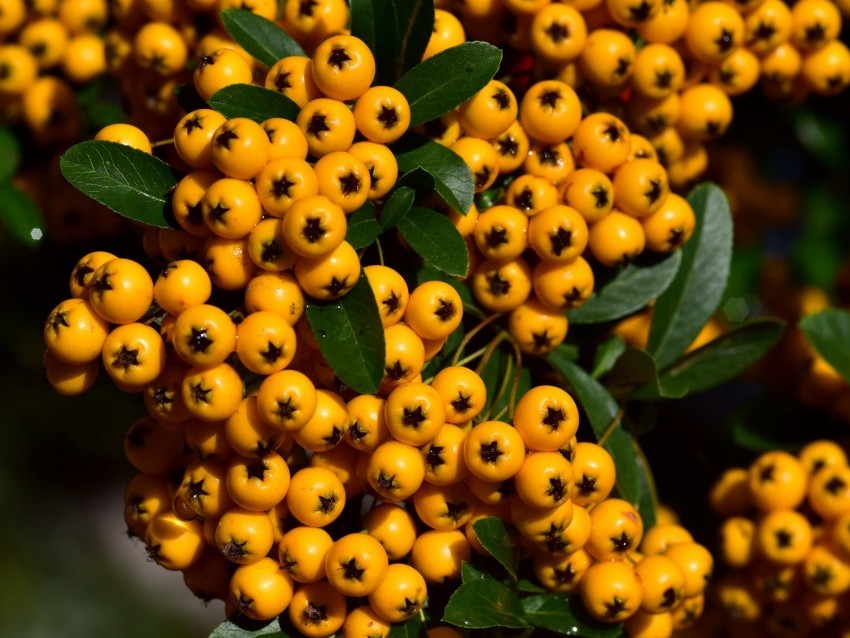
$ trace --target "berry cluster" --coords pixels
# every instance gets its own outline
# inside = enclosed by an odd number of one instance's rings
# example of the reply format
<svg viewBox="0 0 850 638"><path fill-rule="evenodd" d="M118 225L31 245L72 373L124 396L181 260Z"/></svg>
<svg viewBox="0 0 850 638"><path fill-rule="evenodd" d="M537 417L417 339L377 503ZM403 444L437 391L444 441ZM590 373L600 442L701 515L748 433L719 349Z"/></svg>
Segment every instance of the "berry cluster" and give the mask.
<svg viewBox="0 0 850 638"><path fill-rule="evenodd" d="M805 445L796 456L782 451L766 452L748 467L727 470L712 489L711 501L716 513L725 518L720 528L719 556L726 569L712 589L723 614L718 620L725 635L750 635L756 625L770 636L841 635L847 624L846 594L850 589L850 473L844 451L835 442L820 440Z"/></svg>

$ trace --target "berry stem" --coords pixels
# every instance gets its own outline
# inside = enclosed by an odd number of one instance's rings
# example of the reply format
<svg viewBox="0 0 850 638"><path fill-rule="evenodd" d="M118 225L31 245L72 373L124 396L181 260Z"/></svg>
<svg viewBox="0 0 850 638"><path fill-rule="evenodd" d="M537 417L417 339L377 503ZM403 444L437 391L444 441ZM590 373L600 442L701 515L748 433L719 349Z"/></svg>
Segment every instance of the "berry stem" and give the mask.
<svg viewBox="0 0 850 638"><path fill-rule="evenodd" d="M472 339L484 328L500 317L502 313L495 313L480 322L465 335L462 341L456 350L452 360L452 366L460 365L459 362L461 355Z"/></svg>
<svg viewBox="0 0 850 638"><path fill-rule="evenodd" d="M174 143L174 137L162 140L150 143L152 148L156 148Z"/></svg>

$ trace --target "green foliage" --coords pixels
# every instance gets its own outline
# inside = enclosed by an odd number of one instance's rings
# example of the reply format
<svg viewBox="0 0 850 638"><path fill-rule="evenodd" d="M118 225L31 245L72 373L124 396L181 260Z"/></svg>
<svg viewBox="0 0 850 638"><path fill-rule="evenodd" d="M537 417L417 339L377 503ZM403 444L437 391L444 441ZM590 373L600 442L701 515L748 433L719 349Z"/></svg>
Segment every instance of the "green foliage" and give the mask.
<svg viewBox="0 0 850 638"><path fill-rule="evenodd" d="M350 292L338 300L326 302L311 301L307 304L306 313L312 331L328 364L340 380L360 393L373 393L377 391L384 372L385 352L384 334L376 301L365 275L361 274L360 279Z"/></svg>
<svg viewBox="0 0 850 638"><path fill-rule="evenodd" d="M472 97L492 79L499 67L502 56L501 50L485 42L468 42L449 48L418 64L399 79L395 86L407 99L411 110L411 126L415 126L437 118L458 106Z"/></svg>
<svg viewBox="0 0 850 638"><path fill-rule="evenodd" d="M466 569L464 573L463 582L452 595L446 607L442 620L447 623L467 629L483 629L499 627L525 629L528 625L518 593L513 589L484 572Z"/></svg>
<svg viewBox="0 0 850 638"><path fill-rule="evenodd" d="M101 141L86 141L73 146L61 157L60 166L63 176L76 188L91 198L123 216L146 225L162 228L176 228L170 208L169 192L178 183L179 177L168 164L149 154L118 143Z"/></svg>
<svg viewBox="0 0 850 638"><path fill-rule="evenodd" d="M799 324L809 342L817 353L843 376L850 383L850 313L844 310L834 309L826 309L805 318Z"/></svg>
<svg viewBox="0 0 850 638"><path fill-rule="evenodd" d="M405 172L420 170L431 176L434 181L434 188L450 207L465 215L474 202L474 183L472 174L468 166L456 153L432 140L416 135L407 135L395 145L393 149L397 159L400 171Z"/></svg>
<svg viewBox="0 0 850 638"><path fill-rule="evenodd" d="M547 593L542 595L529 596L522 599L522 604L526 617L533 626L559 634L569 636L580 636L584 638L617 638L622 635L622 625L618 623L612 624L601 623L592 618L585 610L577 596L571 596L564 594Z"/></svg>
<svg viewBox="0 0 850 638"><path fill-rule="evenodd" d="M412 207L414 202L416 193L414 189L404 186L400 186L395 189L386 202L381 212L380 218L380 222L384 230L388 230L397 226L400 220L408 214Z"/></svg>
<svg viewBox="0 0 850 638"><path fill-rule="evenodd" d="M226 9L220 13L222 23L230 36L252 56L267 67L271 67L282 58L290 56L306 56L301 46L283 30L273 22L246 9Z"/></svg>
<svg viewBox="0 0 850 638"><path fill-rule="evenodd" d="M404 238L417 254L428 264L450 275L465 277L469 269L469 258L463 238L447 217L430 209L415 207L397 221L398 228Z"/></svg>
<svg viewBox="0 0 850 638"><path fill-rule="evenodd" d="M234 84L222 88L209 98L209 105L213 108L229 118L242 117L251 119L258 123L274 117L282 118L294 121L300 109L293 101L281 93L255 85L241 84Z"/></svg>
<svg viewBox="0 0 850 638"><path fill-rule="evenodd" d="M649 334L648 351L654 355L660 367L664 367L676 360L693 340L715 311L722 297L730 269L732 249L732 221L728 202L722 190L714 184L706 183L695 188L687 198L696 213L697 225L691 240L682 248L682 263L674 280L657 301Z"/></svg>
<svg viewBox="0 0 850 638"><path fill-rule="evenodd" d="M516 540L509 532L507 524L499 518L493 517L485 517L473 523L473 530L480 543L490 554L507 572L512 579L516 580L517 576L518 560L519 560Z"/></svg>
<svg viewBox="0 0 850 638"><path fill-rule="evenodd" d="M0 129L0 182L7 182L13 177L19 168L21 157L21 151L20 144L17 137L9 128L4 127Z"/></svg>
<svg viewBox="0 0 850 638"><path fill-rule="evenodd" d="M39 245L43 235L42 227L43 223L37 206L29 196L10 184L1 184L0 189L0 219L10 234L14 238L21 244L30 248L34 248Z"/></svg>
<svg viewBox="0 0 850 638"><path fill-rule="evenodd" d="M348 224L346 234L346 240L357 250L364 248L372 244L378 237L383 229L377 219L377 212L374 205L370 202L368 202L352 213L348 220Z"/></svg>
<svg viewBox="0 0 850 638"><path fill-rule="evenodd" d="M405 622L394 624L389 633L389 638L426 638L425 628L424 624L419 616L415 616Z"/></svg>
<svg viewBox="0 0 850 638"><path fill-rule="evenodd" d="M286 634L281 630L280 623L276 621L266 622L253 621L243 617L237 617L239 618L229 619L220 624L210 635L209 638L257 638L261 637L270 638L286 638Z"/></svg>

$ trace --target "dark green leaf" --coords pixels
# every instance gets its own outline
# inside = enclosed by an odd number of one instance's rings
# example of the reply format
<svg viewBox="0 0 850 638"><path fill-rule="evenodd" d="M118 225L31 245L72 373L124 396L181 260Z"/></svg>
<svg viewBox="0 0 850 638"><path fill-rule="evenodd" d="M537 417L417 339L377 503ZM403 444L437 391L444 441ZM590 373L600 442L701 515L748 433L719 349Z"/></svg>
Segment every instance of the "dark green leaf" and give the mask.
<svg viewBox="0 0 850 638"><path fill-rule="evenodd" d="M645 529L651 528L655 523L656 517L657 501L654 484L648 463L634 436L619 425L612 429L607 439L603 445L613 458L616 470L616 480L615 487L621 498L633 504L641 516Z"/></svg>
<svg viewBox="0 0 850 638"><path fill-rule="evenodd" d="M597 379L606 374L611 370L618 358L622 355L626 348L625 342L619 336L612 336L598 345L594 357L594 362L591 374L592 377Z"/></svg>
<svg viewBox="0 0 850 638"><path fill-rule="evenodd" d="M635 348L628 348L618 360L606 380L609 388L618 388L616 393L627 395L646 385L645 393L640 398L677 398L685 395L687 391L687 385L683 380L672 377L661 379L654 358L647 351Z"/></svg>
<svg viewBox="0 0 850 638"><path fill-rule="evenodd" d="M294 121L300 109L291 99L275 91L254 85L242 84L234 84L225 87L216 92L209 100L209 106L229 118L242 117L248 118L260 123L270 118L277 117Z"/></svg>
<svg viewBox="0 0 850 638"><path fill-rule="evenodd" d="M405 173L397 180L396 188L405 187L411 188L416 192L416 199L430 197L435 189L435 181L432 175L426 171L420 168L416 168Z"/></svg>
<svg viewBox="0 0 850 638"><path fill-rule="evenodd" d="M16 173L20 162L20 145L16 136L7 128L4 127L0 129L0 182L5 182L12 178Z"/></svg>
<svg viewBox="0 0 850 638"><path fill-rule="evenodd" d="M362 40L373 53L377 51L377 41L375 25L375 12L372 0L349 0L351 21L351 35L357 37Z"/></svg>
<svg viewBox="0 0 850 638"><path fill-rule="evenodd" d="M434 376L441 370L448 365L454 353L459 346L464 336L464 328L462 322L455 331L449 336L440 352L429 361L425 363L421 373L423 378L427 379Z"/></svg>
<svg viewBox="0 0 850 638"><path fill-rule="evenodd" d="M220 12L221 21L230 36L251 55L265 66L270 67L282 58L290 56L302 56L306 55L298 43L275 23L246 9L227 9Z"/></svg>
<svg viewBox="0 0 850 638"><path fill-rule="evenodd" d="M363 248L372 244L382 232L382 228L376 217L376 211L374 205L370 202L368 202L352 213L348 220L348 225L345 240L357 250Z"/></svg>
<svg viewBox="0 0 850 638"><path fill-rule="evenodd" d="M460 296L464 305L475 304L470 288L457 279L431 266L425 265L416 272L416 283L421 284L427 281L443 281L453 286Z"/></svg>
<svg viewBox="0 0 850 638"><path fill-rule="evenodd" d="M240 616L238 619L228 619L215 628L208 638L254 638L262 636L268 638L284 638L285 634L281 630L279 623L276 621L260 622L251 620Z"/></svg>
<svg viewBox="0 0 850 638"><path fill-rule="evenodd" d="M518 591L522 593L530 593L535 594L548 592L548 590L535 581L527 579L520 579L517 584Z"/></svg>
<svg viewBox="0 0 850 638"><path fill-rule="evenodd" d="M495 517L486 517L473 522L473 529L480 543L490 554L493 558L503 566L513 580L518 576L516 572L518 563L517 544L504 521Z"/></svg>
<svg viewBox="0 0 850 638"><path fill-rule="evenodd" d="M656 302L647 348L655 357L659 367L664 368L676 360L693 340L715 311L722 297L729 274L732 250L732 222L728 202L721 188L711 183L705 183L695 188L688 197L697 219L696 229L691 239L682 249L682 263L672 283Z"/></svg>
<svg viewBox="0 0 850 638"><path fill-rule="evenodd" d="M486 573L478 569L469 562L462 562L462 583L466 583L492 578Z"/></svg>
<svg viewBox="0 0 850 638"><path fill-rule="evenodd" d="M466 580L452 595L446 607L442 620L447 623L469 629L500 627L523 629L530 625L524 615L520 599L513 590L489 576L485 575L479 580Z"/></svg>
<svg viewBox="0 0 850 638"><path fill-rule="evenodd" d="M422 169L433 177L436 191L450 207L465 214L474 202L474 183L472 173L464 160L454 152L432 140L416 135L408 135L396 144L394 148L400 171L405 172Z"/></svg>
<svg viewBox="0 0 850 638"><path fill-rule="evenodd" d="M38 246L43 236L43 228L44 224L38 207L29 196L10 184L1 184L0 189L0 219L13 238L21 244L33 248Z"/></svg>
<svg viewBox="0 0 850 638"><path fill-rule="evenodd" d="M424 625L420 617L417 615L402 623L394 623L389 633L389 638L418 638L426 636Z"/></svg>
<svg viewBox="0 0 850 638"><path fill-rule="evenodd" d="M621 318L643 308L651 301L659 297L668 287L676 275L682 259L681 251L677 251L662 257L646 253L618 272L613 279L597 289L585 303L568 313L568 318L572 324L589 324L606 322Z"/></svg>
<svg viewBox="0 0 850 638"><path fill-rule="evenodd" d="M398 220L397 225L399 230L412 249L428 264L451 275L463 277L467 275L469 268L469 257L464 239L447 217L430 209L415 207L406 215Z"/></svg>
<svg viewBox="0 0 850 638"><path fill-rule="evenodd" d="M168 192L178 183L178 178L169 165L154 156L118 143L101 141L86 141L73 146L61 157L60 166L63 176L80 191L123 216L147 225L163 228L173 228Z"/></svg>
<svg viewBox="0 0 850 638"><path fill-rule="evenodd" d="M380 215L380 222L384 230L394 228L403 217L407 215L413 205L415 197L415 191L411 188L402 186L395 189L385 204Z"/></svg>
<svg viewBox="0 0 850 638"><path fill-rule="evenodd" d="M704 391L736 377L763 356L778 340L782 333L784 323L778 320L766 318L749 321L724 334L693 352L687 354L665 371L662 375L662 383L666 383L668 379L683 383L690 394ZM844 358L839 360L847 366L850 359ZM850 338L850 324L848 324L848 338ZM850 350L846 350L846 356L850 358Z"/></svg>
<svg viewBox="0 0 850 638"><path fill-rule="evenodd" d="M199 95L193 83L179 84L175 89L175 96L178 103L183 110L187 113L196 110L210 108L209 104Z"/></svg>
<svg viewBox="0 0 850 638"><path fill-rule="evenodd" d="M545 356L548 363L565 377L588 418L592 429L597 439L602 436L617 417L620 408L617 403L607 390L570 359L567 353L562 350L563 344Z"/></svg>
<svg viewBox="0 0 850 638"><path fill-rule="evenodd" d="M602 623L592 618L585 609L578 595L572 595L550 593L522 598L522 603L526 616L534 626L560 634L570 636L581 636L585 638L618 638L622 632L622 624Z"/></svg>
<svg viewBox="0 0 850 638"><path fill-rule="evenodd" d="M87 122L88 128L95 133L106 126L113 124L125 122L126 118L126 113L118 104L102 101L96 101L86 106L84 112Z"/></svg>
<svg viewBox="0 0 850 638"><path fill-rule="evenodd" d="M799 324L809 342L817 353L841 374L845 380L850 381L850 315L847 311L831 308L805 317Z"/></svg>
<svg viewBox="0 0 850 638"><path fill-rule="evenodd" d="M443 51L413 67L394 85L406 98L410 106L411 114L411 127L434 119L450 111L472 97L492 79L499 67L502 55L499 48L484 42L466 42Z"/></svg>
<svg viewBox="0 0 850 638"><path fill-rule="evenodd" d="M434 14L434 0L407 0L401 3L394 0L371 0L371 2L358 2L362 6L352 7L352 29L371 37L372 47L376 61L376 84L392 85L411 67L420 62L433 28ZM371 5L371 20L367 13L367 5Z"/></svg>
<svg viewBox="0 0 850 638"><path fill-rule="evenodd" d="M361 274L360 279L350 292L339 300L328 302L309 301L305 311L312 331L328 364L340 380L360 393L376 393L384 372L385 354L384 336L376 301L365 275Z"/></svg>
<svg viewBox="0 0 850 638"><path fill-rule="evenodd" d="M531 389L532 383L531 367L526 365L520 368L518 381L516 377L516 369L512 370L507 384L500 395L491 397L492 401L491 413L494 417L502 413L501 420L509 419L510 400L514 382L516 379L517 387L515 396L516 400L522 397L524 393Z"/></svg>

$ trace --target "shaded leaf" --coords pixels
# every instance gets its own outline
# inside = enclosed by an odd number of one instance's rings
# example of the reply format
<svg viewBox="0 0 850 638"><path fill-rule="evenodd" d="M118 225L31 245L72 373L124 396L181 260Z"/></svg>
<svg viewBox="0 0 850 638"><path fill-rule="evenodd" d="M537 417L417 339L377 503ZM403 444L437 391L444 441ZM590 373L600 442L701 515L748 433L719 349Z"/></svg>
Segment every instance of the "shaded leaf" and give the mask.
<svg viewBox="0 0 850 638"><path fill-rule="evenodd" d="M394 623L389 633L389 638L418 638L426 636L425 627L419 615L416 615L403 623Z"/></svg>
<svg viewBox="0 0 850 638"><path fill-rule="evenodd" d="M504 521L495 517L486 517L473 522L473 529L480 543L490 554L507 572L514 581L517 577L518 556L516 543Z"/></svg>
<svg viewBox="0 0 850 638"><path fill-rule="evenodd" d="M193 83L186 83L176 86L175 91L175 96L178 103L183 110L187 113L196 110L210 108L209 104L199 95Z"/></svg>
<svg viewBox="0 0 850 638"><path fill-rule="evenodd" d="M622 355L626 348L626 344L621 337L613 336L599 344L594 355L594 362L591 374L592 377L597 379L606 374L611 370L618 358Z"/></svg>
<svg viewBox="0 0 850 638"><path fill-rule="evenodd" d="M646 253L616 273L615 277L597 289L585 303L567 314L569 321L574 324L589 324L600 323L619 319L646 307L649 302L658 298L668 287L676 275L682 260L681 251L677 251L662 257Z"/></svg>
<svg viewBox="0 0 850 638"><path fill-rule="evenodd" d="M850 313L844 310L829 308L808 316L801 320L799 325L809 342L817 353L842 375L844 379L850 381Z"/></svg>
<svg viewBox="0 0 850 638"><path fill-rule="evenodd" d="M401 218L407 215L413 205L415 197L415 191L411 188L403 186L395 189L385 204L380 215L380 222L384 230L390 229L396 226Z"/></svg>
<svg viewBox="0 0 850 638"><path fill-rule="evenodd" d="M762 357L780 339L785 322L767 318L749 321L722 335L705 345L687 354L665 371L661 377L662 384L672 379L683 384L687 389L687 395L704 391L736 377ZM848 359L840 359L847 366ZM642 398L642 392L636 395ZM850 349L846 354L850 357Z"/></svg>
<svg viewBox="0 0 850 638"><path fill-rule="evenodd" d="M448 48L415 66L395 83L395 88L403 94L409 103L411 112L411 127L421 124L439 117L471 98L493 78L501 63L502 52L496 47L484 42L468 42Z"/></svg>
<svg viewBox="0 0 850 638"><path fill-rule="evenodd" d="M400 176L396 183L396 188L404 187L408 187L414 190L417 199L421 198L430 197L435 189L435 181L433 176L423 169L419 168L415 168L407 172Z"/></svg>
<svg viewBox="0 0 850 638"><path fill-rule="evenodd" d="M407 135L393 147L401 173L421 169L433 177L436 191L446 202L449 206L458 211L468 212L474 200L474 185L473 176L467 164L456 153L432 140L416 135Z"/></svg>
<svg viewBox="0 0 850 638"><path fill-rule="evenodd" d="M30 248L35 248L43 237L43 229L44 223L37 205L29 196L10 184L1 184L0 189L0 219L10 234L17 242Z"/></svg>
<svg viewBox="0 0 850 638"><path fill-rule="evenodd" d="M616 623L603 623L593 619L585 609L578 595L571 595L552 593L523 597L522 604L526 616L534 626L568 636L581 636L585 638L616 638L622 635L622 624Z"/></svg>
<svg viewBox="0 0 850 638"><path fill-rule="evenodd" d="M616 477L615 488L620 497L634 505L643 520L644 529L650 529L656 522L657 498L655 492L655 488L648 463L634 436L619 425L612 429L603 446L611 455L614 461L616 470Z"/></svg>
<svg viewBox="0 0 850 638"><path fill-rule="evenodd" d="M721 188L710 182L693 188L688 199L696 214L697 224L692 238L682 249L682 263L672 283L656 302L649 334L647 350L654 355L659 367L664 368L677 359L694 339L715 311L722 297L730 269L732 249L732 222L728 202Z"/></svg>
<svg viewBox="0 0 850 638"><path fill-rule="evenodd" d="M291 99L275 91L254 85L242 84L234 84L222 88L210 97L209 106L229 118L242 117L251 119L258 123L274 117L282 118L294 121L300 109Z"/></svg>
<svg viewBox="0 0 850 638"><path fill-rule="evenodd" d="M0 129L0 182L6 182L14 176L20 163L20 145L17 138L9 128L4 127Z"/></svg>
<svg viewBox="0 0 850 638"><path fill-rule="evenodd" d="M352 213L348 220L348 225L345 239L356 251L370 245L376 240L383 230L380 223L377 220L375 206L370 202L368 202Z"/></svg>
<svg viewBox="0 0 850 638"><path fill-rule="evenodd" d="M486 573L478 569L469 562L462 562L462 583L468 583L474 581L483 580L491 577Z"/></svg>
<svg viewBox="0 0 850 638"><path fill-rule="evenodd" d="M357 0L352 5L352 33L370 43L376 62L375 85L392 85L406 71L420 61L433 28L434 12L434 0L408 0L404 2L393 0Z"/></svg>
<svg viewBox="0 0 850 638"><path fill-rule="evenodd" d="M351 35L357 37L363 41L372 52L376 52L378 47L376 34L375 13L372 0L349 0L351 23Z"/></svg>
<svg viewBox="0 0 850 638"><path fill-rule="evenodd" d="M231 37L253 57L267 67L271 67L282 58L290 56L306 56L300 45L275 23L246 9L227 9L219 13L223 25Z"/></svg>
<svg viewBox="0 0 850 638"><path fill-rule="evenodd" d="M683 380L671 377L660 378L654 358L647 351L635 348L628 348L617 361L606 380L610 390L616 388L622 394L628 395L645 385L646 387L640 398L676 398L684 396L688 389L687 384Z"/></svg>
<svg viewBox="0 0 850 638"><path fill-rule="evenodd" d="M385 354L384 335L376 301L365 275L361 274L358 283L341 299L329 302L309 301L306 312L310 326L325 359L338 378L348 386L361 393L376 393L384 372Z"/></svg>
<svg viewBox="0 0 850 638"><path fill-rule="evenodd" d="M463 339L464 335L464 328L462 322L455 331L449 336L440 352L429 361L425 363L421 373L423 378L427 379L435 375L442 369L448 365L454 353Z"/></svg>
<svg viewBox="0 0 850 638"><path fill-rule="evenodd" d="M522 593L530 593L534 594L543 593L550 591L535 581L527 579L520 579L517 584L517 590Z"/></svg>
<svg viewBox="0 0 850 638"><path fill-rule="evenodd" d="M547 362L565 377L588 418L592 429L597 439L601 437L617 417L619 410L618 404L608 391L598 382L572 361L568 353L564 351L563 344L545 356Z"/></svg>
<svg viewBox="0 0 850 638"><path fill-rule="evenodd" d="M469 629L476 629L496 627L504 627L522 629L528 626L519 597L512 589L487 575L475 580L466 580L452 595L446 607L442 620L447 623Z"/></svg>
<svg viewBox="0 0 850 638"><path fill-rule="evenodd" d="M235 619L230 619L226 620L215 628L208 638L254 638L262 636L269 638L283 638L287 635L282 631L278 622L274 620L265 622L255 621L242 617Z"/></svg>
<svg viewBox="0 0 850 638"><path fill-rule="evenodd" d="M469 257L464 239L448 218L438 212L424 208L414 207L409 213L398 220L397 225L399 230L412 249L428 264L451 275L463 277L467 275L469 267Z"/></svg>
<svg viewBox="0 0 850 638"><path fill-rule="evenodd" d="M454 277L447 274L431 266L425 265L417 271L415 277L417 285L429 281L443 281L453 286L460 296L465 306L469 304L474 305L474 299L469 287Z"/></svg>
<svg viewBox="0 0 850 638"><path fill-rule="evenodd" d="M154 156L118 143L101 141L84 141L70 148L60 159L61 172L68 182L85 194L123 216L147 225L163 228L174 228L168 192L178 183L178 177L169 165Z"/></svg>

